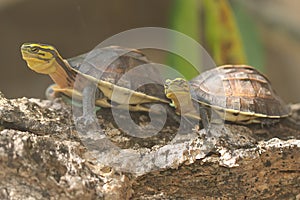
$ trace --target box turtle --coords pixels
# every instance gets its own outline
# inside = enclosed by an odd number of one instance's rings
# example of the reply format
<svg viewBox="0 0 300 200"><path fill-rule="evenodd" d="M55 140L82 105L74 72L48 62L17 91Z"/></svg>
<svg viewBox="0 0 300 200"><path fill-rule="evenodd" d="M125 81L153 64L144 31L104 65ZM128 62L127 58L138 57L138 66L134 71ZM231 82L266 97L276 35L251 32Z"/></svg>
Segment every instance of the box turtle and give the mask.
<svg viewBox="0 0 300 200"><path fill-rule="evenodd" d="M253 67L245 65L225 65L206 71L188 82L182 78L178 78L173 80L167 80L165 84L165 91L167 98L172 99L172 104L176 109L176 113L190 117L207 121L209 110L217 113L220 118L228 121L240 124L261 123L272 123L278 119L287 117L290 113L290 109L276 93L271 86L270 81L262 74ZM195 107L199 105L199 110ZM202 112L204 108L207 112ZM209 125L204 123L204 127Z"/></svg>
<svg viewBox="0 0 300 200"><path fill-rule="evenodd" d="M122 109L128 109L132 111L149 111L149 108L143 104L156 102L160 103L169 104L169 100L165 96L162 86L158 84L146 85L141 87L136 91L131 89L135 83L148 77L152 77L151 83L159 83L160 81L156 72L151 71L141 74L133 74L131 78L137 79L137 81L133 80L125 81L120 81L120 79L126 72L139 65L148 63L147 58L138 50L112 46L103 48L97 47L85 54L68 59L63 59L55 47L47 44L33 43L24 43L21 47L22 58L26 61L29 68L39 73L49 75L55 83L49 91L56 93L62 93L67 96L82 100L83 112L82 118L93 123L94 121L94 104L101 107L114 107Z"/></svg>

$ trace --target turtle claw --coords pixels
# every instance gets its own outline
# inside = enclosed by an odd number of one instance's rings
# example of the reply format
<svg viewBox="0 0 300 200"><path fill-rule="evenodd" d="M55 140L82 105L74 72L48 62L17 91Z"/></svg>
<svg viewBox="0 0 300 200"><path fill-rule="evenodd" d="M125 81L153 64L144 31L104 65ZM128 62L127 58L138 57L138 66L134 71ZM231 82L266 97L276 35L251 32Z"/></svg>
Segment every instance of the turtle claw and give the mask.
<svg viewBox="0 0 300 200"><path fill-rule="evenodd" d="M75 119L76 127L79 128L80 131L84 131L87 132L93 130L91 131L95 130L95 132L98 128L98 120L95 116L91 115L84 115Z"/></svg>

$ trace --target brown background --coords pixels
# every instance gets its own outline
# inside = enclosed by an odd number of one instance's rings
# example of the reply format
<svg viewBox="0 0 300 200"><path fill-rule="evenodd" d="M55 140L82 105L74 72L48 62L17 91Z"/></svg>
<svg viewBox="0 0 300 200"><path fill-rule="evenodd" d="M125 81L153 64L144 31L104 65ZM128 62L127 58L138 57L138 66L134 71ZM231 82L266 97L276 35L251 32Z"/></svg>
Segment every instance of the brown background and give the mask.
<svg viewBox="0 0 300 200"><path fill-rule="evenodd" d="M2 0L0 4L0 90L9 98L26 96L44 98L44 91L51 82L48 76L37 74L29 69L21 58L19 48L22 43L29 41L48 43L56 46L65 58L72 57L90 50L102 41L115 34L132 28L152 26L168 27L170 11L173 1L169 0L160 1L132 0L128 1L118 0L105 1L101 0L53 0L49 1L43 0ZM244 2L244 6L257 25L265 48L266 74L270 79L278 93L288 102L300 102L300 97L300 69L299 65L300 61L300 45L299 41L300 35L300 11L300 3L295 0L267 0L263 1L253 0Z"/></svg>

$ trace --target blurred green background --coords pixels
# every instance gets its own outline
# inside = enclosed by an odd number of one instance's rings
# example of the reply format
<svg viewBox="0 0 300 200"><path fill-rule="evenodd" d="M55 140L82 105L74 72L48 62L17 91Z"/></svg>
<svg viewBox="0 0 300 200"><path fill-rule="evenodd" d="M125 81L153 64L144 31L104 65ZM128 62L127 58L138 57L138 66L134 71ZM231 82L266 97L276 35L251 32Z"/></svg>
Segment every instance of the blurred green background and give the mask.
<svg viewBox="0 0 300 200"><path fill-rule="evenodd" d="M0 88L6 97L13 98L21 96L44 98L44 92L48 85L52 82L48 76L38 74L30 70L22 59L19 49L21 44L28 41L33 41L54 44L66 59L88 51L107 38L118 33L132 28L153 26L158 27L175 28L202 41L201 44L209 46L215 45L209 43L217 41L216 37L213 33L217 33L221 36L240 38L242 42L241 51L238 44L234 51L235 55L244 52L247 56L247 63L258 66L270 79L276 91L288 102L300 102L300 69L299 65L300 61L300 27L299 23L300 15L300 1L290 0L260 0L243 1L233 0L229 1L233 12L229 11L238 27L238 32L234 32L234 24L229 20L229 25L224 27L231 27L226 34L220 28L223 24L223 19L217 24L212 19L217 16L224 17L223 8L219 8L213 5L199 5L199 0L190 0L188 5L185 0L166 0L162 1L156 0L149 1L143 0L133 0L129 1L117 0L106 1L102 0L51 0L46 1L32 0L0 0ZM165 56L157 52L149 52L149 58L155 61L166 60Z"/></svg>

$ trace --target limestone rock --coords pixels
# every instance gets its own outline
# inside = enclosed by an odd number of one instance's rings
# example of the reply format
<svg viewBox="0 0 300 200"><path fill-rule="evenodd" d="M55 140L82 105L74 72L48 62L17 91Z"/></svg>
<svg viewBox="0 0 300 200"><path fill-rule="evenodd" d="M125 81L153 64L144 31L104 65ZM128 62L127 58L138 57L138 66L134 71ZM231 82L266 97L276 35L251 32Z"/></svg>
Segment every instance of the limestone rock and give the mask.
<svg viewBox="0 0 300 200"><path fill-rule="evenodd" d="M181 133L178 129L176 122L168 121L159 133L150 137L138 138L127 133L115 123L109 109L101 109L98 113L99 122L101 129L100 133L79 132L73 124L71 108L58 99L54 102L43 100L22 98L18 99L6 99L0 92L0 199L207 199L211 198L248 199L295 199L300 197L300 138L298 125L295 121L299 121L300 105L293 105L293 120L284 120L269 127L262 127L258 125L243 126L226 124L213 130L218 137L212 141L206 138L204 130L198 130L197 126L189 129L189 133ZM140 126L147 123L147 115L136 112L133 117Z"/></svg>

